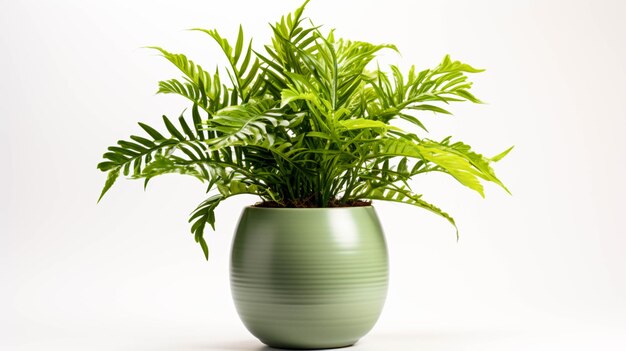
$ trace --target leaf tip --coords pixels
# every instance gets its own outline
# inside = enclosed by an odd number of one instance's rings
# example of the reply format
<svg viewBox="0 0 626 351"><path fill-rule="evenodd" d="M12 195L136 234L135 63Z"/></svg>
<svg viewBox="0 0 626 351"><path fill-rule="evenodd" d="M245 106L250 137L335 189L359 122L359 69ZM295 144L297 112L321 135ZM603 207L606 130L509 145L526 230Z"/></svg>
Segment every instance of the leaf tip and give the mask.
<svg viewBox="0 0 626 351"><path fill-rule="evenodd" d="M143 46L139 48L145 49L156 50L162 53L163 54L167 53L166 52L163 48L156 46Z"/></svg>
<svg viewBox="0 0 626 351"><path fill-rule="evenodd" d="M105 182L105 184L99 197L97 203L99 203L103 197L108 191L115 182L119 176L120 170L119 168L116 168L108 172L107 178Z"/></svg>
<svg viewBox="0 0 626 351"><path fill-rule="evenodd" d="M489 160L493 162L497 162L506 156L512 151L515 146L515 144L504 151L490 158Z"/></svg>

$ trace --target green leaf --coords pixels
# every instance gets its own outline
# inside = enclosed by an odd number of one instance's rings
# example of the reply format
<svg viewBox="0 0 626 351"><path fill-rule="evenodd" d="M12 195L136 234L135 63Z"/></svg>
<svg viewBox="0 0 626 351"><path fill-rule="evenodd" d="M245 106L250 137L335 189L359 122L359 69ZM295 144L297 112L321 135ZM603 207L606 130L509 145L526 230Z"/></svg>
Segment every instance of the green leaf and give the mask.
<svg viewBox="0 0 626 351"><path fill-rule="evenodd" d="M99 197L97 203L98 201L98 204L105 194L112 186L115 182L119 176L120 171L119 167L108 172L107 178L104 186Z"/></svg>
<svg viewBox="0 0 626 351"><path fill-rule="evenodd" d="M404 176L408 176L409 175L408 166L407 168L408 159L405 157L403 157L398 164L397 168L397 172Z"/></svg>
<svg viewBox="0 0 626 351"><path fill-rule="evenodd" d="M235 47L234 57L234 62L237 62L241 54L241 53L243 46L243 30L241 25L240 25L237 39Z"/></svg>
<svg viewBox="0 0 626 351"><path fill-rule="evenodd" d="M208 222L214 230L215 216L214 211L217 206L223 199L223 195L214 195L201 203L192 213L188 222L192 223L191 231L194 236L196 242L200 243L205 259L208 260L209 254L208 247L204 238L204 232L205 226Z"/></svg>
<svg viewBox="0 0 626 351"><path fill-rule="evenodd" d="M285 106L294 101L305 100L315 102L318 98L312 93L301 93L288 89L283 89L281 92L281 101L280 106L281 108Z"/></svg>
<svg viewBox="0 0 626 351"><path fill-rule="evenodd" d="M154 177L173 173L193 176L203 182L208 198L190 215L191 231L208 258L208 247L203 234L207 223L214 228L216 207L226 198L240 194L256 194L263 201L273 201L281 206L313 206L348 205L362 198L381 199L411 204L438 214L454 225L454 220L444 212L415 195L409 187L420 173L443 172L484 196L484 184L491 181L508 191L490 166L510 153L510 148L492 158L484 157L462 142L452 142L450 137L438 142L426 138L427 129L417 111L451 114L455 102L481 102L473 93L471 75L483 71L446 55L435 67L419 69L412 66L405 72L402 67L374 64L383 49L398 50L394 45L347 40L306 19L304 15L307 2L270 25L270 40L256 50L240 24L236 37L231 42L214 29L194 29L210 36L224 54L226 67L213 67L210 74L184 54L170 52L159 47L151 47L176 67L182 76L159 81L158 93L183 97L192 109L181 114L177 122L164 116L161 127L147 123L139 124L144 133L119 141L105 150L97 169L108 174L100 199L121 173L131 179L144 178L144 186ZM405 131L391 124L396 117L407 121ZM225 70L229 80L219 76Z"/></svg>
<svg viewBox="0 0 626 351"><path fill-rule="evenodd" d="M483 103L482 101L477 98L467 90L457 90L455 93L455 94L464 98L472 102L477 103Z"/></svg>
<svg viewBox="0 0 626 351"><path fill-rule="evenodd" d="M169 61L181 71L195 88L200 88L205 89L211 86L212 79L210 74L203 70L201 66L197 65L193 61L188 59L185 55L172 53L162 48L154 46L150 46L145 48L156 50L161 53L161 55ZM159 92L167 93L172 92L187 94L189 86L183 84L175 80L169 80L171 81L161 82ZM214 98L215 91L210 89L203 92L209 96ZM198 97L197 92L188 96L193 96L194 99ZM217 73L215 79L218 79Z"/></svg>
<svg viewBox="0 0 626 351"><path fill-rule="evenodd" d="M377 129L390 130L388 129L397 130L401 130L399 127L392 126L380 121L358 118L354 119L342 120L338 122L339 125L347 130L368 129Z"/></svg>
<svg viewBox="0 0 626 351"><path fill-rule="evenodd" d="M155 140L162 140L166 139L165 137L156 130L150 126L143 123L139 122L140 127L145 131Z"/></svg>
<svg viewBox="0 0 626 351"><path fill-rule="evenodd" d="M285 127L290 124L289 120L285 120L285 116L274 110L276 102L270 99L260 101L226 108L219 111L212 119L208 121L206 129L214 131L222 135L207 141L213 150L217 150L225 147L234 146L257 145L267 147L271 147L276 139L271 131L278 127Z"/></svg>
<svg viewBox="0 0 626 351"><path fill-rule="evenodd" d="M424 131L428 132L428 131L421 121L414 117L406 114L400 113L398 115L399 117L412 123L423 129Z"/></svg>
<svg viewBox="0 0 626 351"><path fill-rule="evenodd" d="M219 188L221 193L210 197L201 203L192 213L188 221L192 224L191 231L194 235L195 239L201 246L206 259L208 260L208 248L203 236L204 234L205 227L207 223L215 230L215 208L224 200L229 197L241 194L257 194L261 191L255 184L248 184L235 180L231 180L228 184L220 183Z"/></svg>
<svg viewBox="0 0 626 351"><path fill-rule="evenodd" d="M425 209L442 217L448 221L455 228L457 241L459 237L459 232L454 219L448 214L439 208L421 199L422 195L416 195L404 188L391 188L384 187L380 188L376 188L365 197L372 200L381 200L405 203Z"/></svg>
<svg viewBox="0 0 626 351"><path fill-rule="evenodd" d="M447 114L451 114L450 112L442 108L432 105L425 104L421 104L421 105L412 106L408 107L409 109L416 110L423 110L430 111L438 113Z"/></svg>
<svg viewBox="0 0 626 351"><path fill-rule="evenodd" d="M507 149L501 153L490 158L490 159L492 162L496 162L500 160L506 156L514 147L515 146L511 146L511 147Z"/></svg>
<svg viewBox="0 0 626 351"><path fill-rule="evenodd" d="M453 154L465 160L470 164L472 169L471 172L476 176L488 181L490 181L498 185L510 194L510 192L496 176L490 165L491 160L490 160L482 155L472 151L470 146L461 142L456 142L450 145L447 137L445 140L439 143L428 141L424 142L424 145L435 148L449 154Z"/></svg>
<svg viewBox="0 0 626 351"><path fill-rule="evenodd" d="M171 134L173 137L179 140L186 140L182 133L180 133L167 117L164 114L162 117L165 125L167 129Z"/></svg>
<svg viewBox="0 0 626 351"><path fill-rule="evenodd" d="M427 147L419 146L419 151L423 158L438 165L462 184L478 192L484 198L484 189L478 177L479 173L467 159L458 155L436 147Z"/></svg>

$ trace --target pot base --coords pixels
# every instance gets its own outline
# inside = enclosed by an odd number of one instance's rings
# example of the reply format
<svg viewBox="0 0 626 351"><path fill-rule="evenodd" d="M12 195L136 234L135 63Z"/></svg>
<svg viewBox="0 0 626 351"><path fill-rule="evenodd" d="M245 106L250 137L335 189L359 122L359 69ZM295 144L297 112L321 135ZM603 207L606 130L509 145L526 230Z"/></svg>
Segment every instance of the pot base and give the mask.
<svg viewBox="0 0 626 351"><path fill-rule="evenodd" d="M358 340L344 344L332 345L325 344L324 346L314 345L309 346L277 344L264 341L265 340L259 340L264 344L271 348L285 350L322 350L337 349L350 347L354 345Z"/></svg>

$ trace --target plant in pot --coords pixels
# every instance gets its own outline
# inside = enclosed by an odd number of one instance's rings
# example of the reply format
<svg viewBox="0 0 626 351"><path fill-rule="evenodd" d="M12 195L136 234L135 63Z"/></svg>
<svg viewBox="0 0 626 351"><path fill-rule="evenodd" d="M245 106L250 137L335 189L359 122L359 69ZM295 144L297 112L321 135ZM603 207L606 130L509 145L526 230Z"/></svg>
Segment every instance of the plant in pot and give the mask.
<svg viewBox="0 0 626 351"><path fill-rule="evenodd" d="M351 345L371 329L380 314L387 292L388 262L385 241L372 200L403 202L433 212L457 227L452 217L411 190L410 179L429 172L442 172L484 196L481 180L495 183L505 189L490 166L505 156L511 149L489 158L471 150L469 145L446 138L438 142L420 135L428 132L419 118L421 113L450 114L444 107L453 102L481 103L470 91L468 75L482 71L446 56L434 69L417 70L412 66L406 75L395 65L382 70L373 61L380 50L398 50L390 44L380 45L336 38L333 31L325 33L302 16L306 3L270 27L274 36L262 52L255 50L241 29L233 44L215 30L193 29L209 35L220 46L228 61L227 69L210 72L180 54L153 47L183 73L183 78L160 81L158 93L179 95L190 103L190 108L176 120L163 116L164 133L144 123L138 123L145 135L133 135L109 148L98 168L108 174L100 199L121 175L146 181L163 174L176 173L192 176L205 183L208 198L190 214L191 231L207 259L209 251L203 235L207 224L214 228L216 207L227 198L242 194L257 194L261 202L244 209L234 237L231 259L231 287L238 314L250 332L267 345L285 348L327 348ZM410 127L399 128L398 120Z"/></svg>

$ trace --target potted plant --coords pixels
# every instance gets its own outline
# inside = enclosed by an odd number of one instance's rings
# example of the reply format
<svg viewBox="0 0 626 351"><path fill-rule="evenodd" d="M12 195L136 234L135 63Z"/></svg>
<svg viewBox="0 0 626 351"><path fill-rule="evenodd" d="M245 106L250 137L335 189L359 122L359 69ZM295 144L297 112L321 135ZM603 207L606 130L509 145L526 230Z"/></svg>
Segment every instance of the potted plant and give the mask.
<svg viewBox="0 0 626 351"><path fill-rule="evenodd" d="M236 307L246 327L262 341L271 346L293 348L327 348L351 345L371 329L380 314L386 296L388 273L387 252L381 227L371 201L380 200L405 203L431 211L456 226L453 218L412 190L409 181L422 173L443 172L484 196L481 180L495 183L506 190L490 166L505 156L511 149L489 158L471 150L469 145L447 138L438 142L422 136L427 130L419 118L422 112L449 114L446 104L464 101L481 103L471 92L468 75L483 71L445 56L435 68L418 71L412 66L406 75L396 65L384 70L371 63L380 50L398 50L390 44L380 45L336 38L333 31L325 33L302 16L306 3L270 27L274 36L262 52L255 50L241 28L233 44L215 30L195 29L214 38L228 59L227 80L222 71L208 72L183 55L152 46L180 70L185 78L160 81L158 93L178 95L189 101L190 109L175 120L163 116L164 133L144 123L138 123L146 135L133 135L109 148L98 168L108 174L100 199L121 175L147 181L162 174L179 173L197 178L207 185L208 198L190 214L191 231L208 259L208 248L203 235L207 223L214 228L216 207L225 199L242 194L257 194L261 202L244 209L234 238L231 265L231 283ZM399 128L399 119L410 128Z"/></svg>

